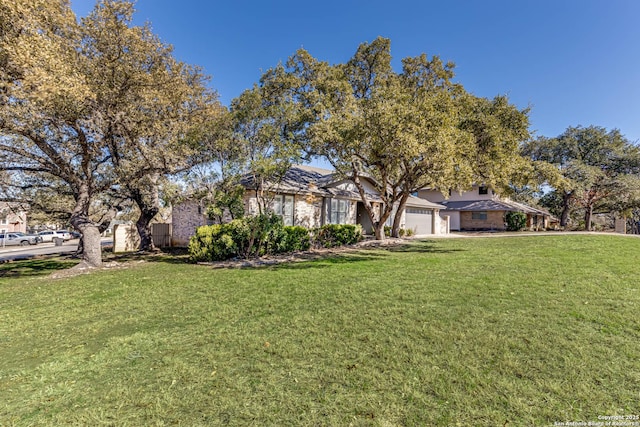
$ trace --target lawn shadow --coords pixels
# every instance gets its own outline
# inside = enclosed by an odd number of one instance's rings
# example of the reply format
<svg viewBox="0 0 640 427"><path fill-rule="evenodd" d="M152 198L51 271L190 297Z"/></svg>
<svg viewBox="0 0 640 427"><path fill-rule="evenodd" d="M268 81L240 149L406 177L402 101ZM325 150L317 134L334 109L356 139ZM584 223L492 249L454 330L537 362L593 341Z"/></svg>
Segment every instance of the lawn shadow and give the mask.
<svg viewBox="0 0 640 427"><path fill-rule="evenodd" d="M45 276L57 271L68 269L78 264L79 260L68 256L67 257L49 258L36 258L8 261L0 264L0 278L19 278Z"/></svg>
<svg viewBox="0 0 640 427"><path fill-rule="evenodd" d="M462 252L466 250L462 249L445 249L438 246L439 241L435 240L413 240L413 241L395 246L391 246L385 249L390 252L409 253L449 253Z"/></svg>
<svg viewBox="0 0 640 427"><path fill-rule="evenodd" d="M152 252L142 252L138 251L132 252L119 252L115 253L111 252L103 252L103 262L109 262L111 261L121 263L143 261L158 263L179 264L189 264L188 248L161 248Z"/></svg>
<svg viewBox="0 0 640 427"><path fill-rule="evenodd" d="M346 250L342 253L330 252L326 252L294 254L290 259L286 259L282 262L272 264L269 267L276 269L302 269L325 268L341 264L345 264L357 262L374 261L389 256L383 251L375 251L368 249L366 250Z"/></svg>

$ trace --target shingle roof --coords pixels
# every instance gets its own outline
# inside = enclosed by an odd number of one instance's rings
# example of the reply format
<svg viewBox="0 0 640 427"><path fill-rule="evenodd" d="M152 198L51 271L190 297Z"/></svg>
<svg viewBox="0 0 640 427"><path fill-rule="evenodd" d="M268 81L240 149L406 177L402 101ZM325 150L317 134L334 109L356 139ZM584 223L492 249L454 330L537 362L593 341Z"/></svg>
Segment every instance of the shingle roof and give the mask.
<svg viewBox="0 0 640 427"><path fill-rule="evenodd" d="M412 196L410 196L406 204L407 207L417 207L433 209L444 209L447 207L442 204L440 204L428 201L428 200Z"/></svg>
<svg viewBox="0 0 640 427"><path fill-rule="evenodd" d="M340 177L333 171L326 169L305 165L294 165L286 172L284 177L278 185L273 187L273 190L281 193L302 194L314 194L329 197L341 197L356 200L360 200L360 195L358 192L342 189L336 185L347 180ZM410 196L407 202L407 206L435 209L445 209L443 205L431 202L421 198ZM247 187L252 186L253 181L253 177L247 175L241 179L241 183ZM368 193L366 195L369 200L375 202L381 202L379 195Z"/></svg>
<svg viewBox="0 0 640 427"><path fill-rule="evenodd" d="M459 201L455 202L447 201L441 203L445 205L447 210L464 211L516 211L539 215L550 215L548 212L520 203L509 200L493 200Z"/></svg>

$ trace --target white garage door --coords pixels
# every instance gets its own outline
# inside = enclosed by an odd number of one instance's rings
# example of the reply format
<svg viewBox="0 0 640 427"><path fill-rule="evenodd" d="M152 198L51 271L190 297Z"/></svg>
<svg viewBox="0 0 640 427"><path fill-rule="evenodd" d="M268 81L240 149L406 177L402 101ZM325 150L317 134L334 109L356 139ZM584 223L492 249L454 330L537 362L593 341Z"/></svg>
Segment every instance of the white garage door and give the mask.
<svg viewBox="0 0 640 427"><path fill-rule="evenodd" d="M414 230L416 235L433 234L432 228L433 218L433 212L431 209L413 208L406 208L405 224L405 228Z"/></svg>

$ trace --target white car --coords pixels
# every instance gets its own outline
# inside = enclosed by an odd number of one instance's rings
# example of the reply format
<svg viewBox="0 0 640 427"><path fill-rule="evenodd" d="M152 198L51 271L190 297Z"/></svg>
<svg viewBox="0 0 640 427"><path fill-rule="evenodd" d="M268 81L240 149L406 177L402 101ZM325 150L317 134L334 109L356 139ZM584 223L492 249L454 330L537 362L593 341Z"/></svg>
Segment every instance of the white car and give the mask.
<svg viewBox="0 0 640 427"><path fill-rule="evenodd" d="M70 235L68 232L60 231L47 230L37 233L39 234L37 235L41 237L43 242L53 242L54 237L55 238L60 238L66 241L66 240L70 240Z"/></svg>
<svg viewBox="0 0 640 427"><path fill-rule="evenodd" d="M8 233L4 233L0 234L0 247L15 245L27 246L28 245L34 245L38 243L39 239L37 236L32 235L28 235L18 232L12 232Z"/></svg>
<svg viewBox="0 0 640 427"><path fill-rule="evenodd" d="M70 232L67 230L57 230L56 232L63 235L64 242L65 241L71 240L72 237Z"/></svg>

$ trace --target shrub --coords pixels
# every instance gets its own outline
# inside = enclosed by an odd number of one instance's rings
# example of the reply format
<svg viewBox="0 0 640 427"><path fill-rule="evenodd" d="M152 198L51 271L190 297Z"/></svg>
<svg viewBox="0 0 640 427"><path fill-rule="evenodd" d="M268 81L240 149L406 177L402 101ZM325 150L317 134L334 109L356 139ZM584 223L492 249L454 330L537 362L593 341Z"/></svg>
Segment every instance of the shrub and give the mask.
<svg viewBox="0 0 640 427"><path fill-rule="evenodd" d="M287 226L283 227L284 237L282 240L279 252L292 252L309 250L311 243L311 238L309 230L301 226Z"/></svg>
<svg viewBox="0 0 640 427"><path fill-rule="evenodd" d="M506 213L507 231L519 231L525 228L526 224L526 215L522 212L516 212L510 211Z"/></svg>
<svg viewBox="0 0 640 427"><path fill-rule="evenodd" d="M398 235L399 237L403 237L405 236L409 237L414 235L414 230L412 229L408 229L400 228L399 231ZM392 227L388 226L384 226L384 232L386 237L390 237L391 235Z"/></svg>
<svg viewBox="0 0 640 427"><path fill-rule="evenodd" d="M315 230L314 231L314 240L316 245L327 248L345 245L354 244L362 240L363 235L361 225L343 224L327 224Z"/></svg>
<svg viewBox="0 0 640 427"><path fill-rule="evenodd" d="M246 258L271 254L278 253L282 240L284 239L283 222L281 217L272 213L243 218L247 223L249 231L248 240L245 245L245 249L240 255Z"/></svg>
<svg viewBox="0 0 640 427"><path fill-rule="evenodd" d="M215 261L224 260L236 257L242 257L246 258L268 254L283 252L282 247L286 237L281 217L273 214L268 214L237 219L227 223L200 227L196 230L196 234L190 239L189 248L190 257L192 261Z"/></svg>
<svg viewBox="0 0 640 427"><path fill-rule="evenodd" d="M189 248L190 257L192 261L215 261L228 259L236 255L238 248L234 234L234 227L230 224L218 224L214 225L200 227L196 230L196 234L190 239Z"/></svg>
<svg viewBox="0 0 640 427"><path fill-rule="evenodd" d="M300 226L283 226L282 218L274 214L268 214L237 219L225 224L218 224L199 227L189 243L189 253L192 261L218 261L238 257L248 258L265 255L308 250L312 243L312 237L309 230ZM329 248L344 245L354 244L362 239L362 229L360 225L340 224L328 224L313 231L313 241L315 245Z"/></svg>

